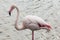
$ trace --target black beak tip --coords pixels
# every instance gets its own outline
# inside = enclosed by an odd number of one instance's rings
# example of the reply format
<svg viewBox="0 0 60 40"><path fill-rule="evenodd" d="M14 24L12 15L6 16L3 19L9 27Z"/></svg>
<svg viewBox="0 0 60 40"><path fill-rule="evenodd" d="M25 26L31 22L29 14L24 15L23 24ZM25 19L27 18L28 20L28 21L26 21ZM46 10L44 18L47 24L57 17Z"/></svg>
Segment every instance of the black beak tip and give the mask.
<svg viewBox="0 0 60 40"><path fill-rule="evenodd" d="M11 12L9 12L10 17L11 16Z"/></svg>

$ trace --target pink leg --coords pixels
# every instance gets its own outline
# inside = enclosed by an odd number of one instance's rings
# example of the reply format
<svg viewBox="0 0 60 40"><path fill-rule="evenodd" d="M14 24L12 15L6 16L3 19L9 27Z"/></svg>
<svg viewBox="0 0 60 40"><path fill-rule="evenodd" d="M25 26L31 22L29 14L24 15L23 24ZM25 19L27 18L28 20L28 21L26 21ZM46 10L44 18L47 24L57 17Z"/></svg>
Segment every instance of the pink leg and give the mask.
<svg viewBox="0 0 60 40"><path fill-rule="evenodd" d="M34 31L32 31L32 40L34 40Z"/></svg>

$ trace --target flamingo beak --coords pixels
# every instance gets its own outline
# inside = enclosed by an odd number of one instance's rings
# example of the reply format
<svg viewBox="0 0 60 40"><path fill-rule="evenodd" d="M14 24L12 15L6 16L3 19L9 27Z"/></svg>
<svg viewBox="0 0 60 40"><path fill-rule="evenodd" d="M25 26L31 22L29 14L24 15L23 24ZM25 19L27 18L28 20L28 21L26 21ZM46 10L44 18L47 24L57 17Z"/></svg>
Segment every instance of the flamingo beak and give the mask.
<svg viewBox="0 0 60 40"><path fill-rule="evenodd" d="M11 16L11 12L13 11L14 7L14 5L12 5L9 11L9 15Z"/></svg>
<svg viewBox="0 0 60 40"><path fill-rule="evenodd" d="M9 10L9 16L11 16L11 12Z"/></svg>

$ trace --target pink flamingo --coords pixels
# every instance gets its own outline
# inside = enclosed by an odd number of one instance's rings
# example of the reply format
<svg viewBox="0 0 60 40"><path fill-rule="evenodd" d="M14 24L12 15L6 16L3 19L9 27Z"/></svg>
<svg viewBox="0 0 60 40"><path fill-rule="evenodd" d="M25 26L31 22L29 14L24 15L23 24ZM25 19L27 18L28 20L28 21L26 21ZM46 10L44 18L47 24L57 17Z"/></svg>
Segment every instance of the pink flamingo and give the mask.
<svg viewBox="0 0 60 40"><path fill-rule="evenodd" d="M16 8L17 12L17 15L15 23L15 27L17 30L21 30L28 29L32 30L32 40L34 40L34 31L37 30L43 29L47 29L47 31L50 31L51 27L48 23L47 23L41 18L37 16L30 15L26 16L20 26L19 27L17 23L18 23L19 10L15 5L12 5L9 11L9 15L11 16L11 12L14 11L12 10Z"/></svg>

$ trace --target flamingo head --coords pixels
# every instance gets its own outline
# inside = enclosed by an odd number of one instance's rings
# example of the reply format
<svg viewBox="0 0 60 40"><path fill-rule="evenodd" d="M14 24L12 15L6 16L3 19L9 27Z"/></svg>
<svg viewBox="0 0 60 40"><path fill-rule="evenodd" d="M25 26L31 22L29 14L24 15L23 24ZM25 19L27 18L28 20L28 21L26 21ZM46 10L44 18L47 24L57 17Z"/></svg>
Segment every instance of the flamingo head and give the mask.
<svg viewBox="0 0 60 40"><path fill-rule="evenodd" d="M11 13L15 7L14 6L13 4L10 8L9 12L8 10L10 17L11 15Z"/></svg>

